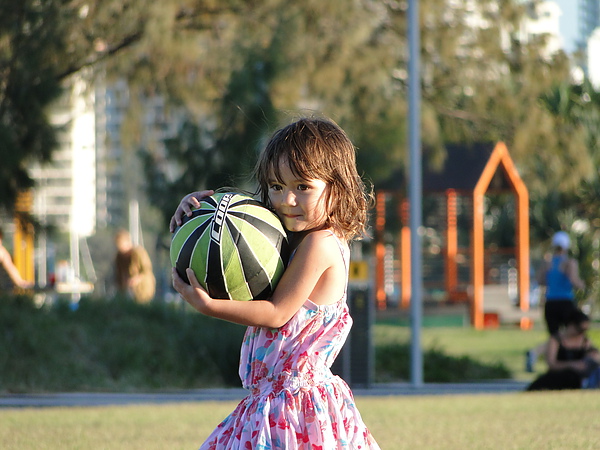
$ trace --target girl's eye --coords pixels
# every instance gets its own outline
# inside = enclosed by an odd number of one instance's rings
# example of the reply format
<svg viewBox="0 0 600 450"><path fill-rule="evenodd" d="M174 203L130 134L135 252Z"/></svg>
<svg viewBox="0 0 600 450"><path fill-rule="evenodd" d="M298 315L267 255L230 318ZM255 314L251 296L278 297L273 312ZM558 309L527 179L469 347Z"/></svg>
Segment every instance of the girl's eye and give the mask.
<svg viewBox="0 0 600 450"><path fill-rule="evenodd" d="M278 191L282 189L282 187L280 185L276 184L272 184L270 187L271 190Z"/></svg>
<svg viewBox="0 0 600 450"><path fill-rule="evenodd" d="M310 187L309 186L305 184L300 184L302 185L298 185L298 190L303 191L310 189Z"/></svg>

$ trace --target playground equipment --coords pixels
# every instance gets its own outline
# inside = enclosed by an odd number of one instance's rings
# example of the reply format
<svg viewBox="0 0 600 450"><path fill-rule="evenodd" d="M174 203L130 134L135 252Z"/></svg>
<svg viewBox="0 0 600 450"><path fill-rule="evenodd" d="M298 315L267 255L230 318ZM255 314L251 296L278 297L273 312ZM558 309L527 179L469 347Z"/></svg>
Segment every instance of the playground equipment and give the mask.
<svg viewBox="0 0 600 450"><path fill-rule="evenodd" d="M438 289L445 301L452 303L467 302L470 307L471 324L478 329L484 328L484 295L487 288L497 282L499 269L493 262L499 257L510 258L513 266L511 270L514 298L522 313L520 324L522 328L529 328L532 320L525 314L529 309L529 235L528 190L519 175L504 143L500 142L493 144L482 144L470 146L449 146L447 156L441 169L437 170L423 164L423 195L429 199L430 217L424 221L424 229L435 229L440 241L436 246L440 253L424 259L424 266L430 265L424 272L424 284L432 281L427 279L428 275L442 277L442 282ZM375 298L378 310L387 308L385 247L386 201L395 196L400 229L397 240L399 261L400 308L407 308L410 302L410 230L408 226L409 205L401 184L377 191L376 230ZM484 240L485 195L510 192L515 198L515 224L514 249L502 249L492 245L486 248ZM459 235L468 242L465 247L459 246Z"/></svg>
<svg viewBox="0 0 600 450"><path fill-rule="evenodd" d="M33 202L33 194L30 190L19 192L15 205L15 215L14 220L15 226L13 238L13 261L21 276L25 281L35 282L34 259L34 227L28 217L31 214Z"/></svg>

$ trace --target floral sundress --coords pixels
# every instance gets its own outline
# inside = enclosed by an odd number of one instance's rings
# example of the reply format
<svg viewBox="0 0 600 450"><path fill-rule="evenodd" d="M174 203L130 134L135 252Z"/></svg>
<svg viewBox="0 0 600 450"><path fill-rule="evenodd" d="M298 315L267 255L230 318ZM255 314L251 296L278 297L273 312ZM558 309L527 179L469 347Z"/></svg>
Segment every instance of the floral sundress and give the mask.
<svg viewBox="0 0 600 450"><path fill-rule="evenodd" d="M251 392L242 400L231 414L220 423L200 448L201 450L226 449L271 450L317 449L322 450L347 449L380 449L366 427L355 404L351 390L341 378L332 374L330 368L348 336L352 323L344 293L343 297L336 302L328 305L316 305L308 299L297 313L282 328L276 329L248 327L242 344L239 373L244 387ZM337 239L347 268L349 250Z"/></svg>

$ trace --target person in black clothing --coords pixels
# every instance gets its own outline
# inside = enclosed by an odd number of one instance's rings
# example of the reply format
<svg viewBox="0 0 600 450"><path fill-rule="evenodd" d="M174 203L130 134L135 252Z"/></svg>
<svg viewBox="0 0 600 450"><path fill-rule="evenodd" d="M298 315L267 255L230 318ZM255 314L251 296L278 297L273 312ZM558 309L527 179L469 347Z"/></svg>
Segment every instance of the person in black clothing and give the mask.
<svg viewBox="0 0 600 450"><path fill-rule="evenodd" d="M586 333L590 325L590 318L579 309L574 309L569 315L563 328L550 338L547 348L546 358L549 370L533 381L528 387L527 391L548 390L579 389L583 387L589 388L598 387L597 383L600 364L600 352L593 346ZM596 380L590 384L591 379Z"/></svg>

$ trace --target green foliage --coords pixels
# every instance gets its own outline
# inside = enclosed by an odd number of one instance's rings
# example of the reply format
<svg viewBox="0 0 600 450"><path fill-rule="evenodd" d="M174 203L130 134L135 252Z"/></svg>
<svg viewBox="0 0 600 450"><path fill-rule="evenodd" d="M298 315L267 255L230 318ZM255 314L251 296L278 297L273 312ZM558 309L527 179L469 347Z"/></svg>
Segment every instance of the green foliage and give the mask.
<svg viewBox="0 0 600 450"><path fill-rule="evenodd" d="M391 102L390 75L394 61L390 54L396 50L383 43L380 33L384 24L363 2L344 5L333 2L303 2L298 5L276 0L229 14L221 13L223 31L219 37L219 49L209 47L198 50L206 53L206 59L196 57L197 70L205 74L204 82L215 89L209 93L195 84L187 82L179 71L167 72L168 82L159 84L153 79L141 81L161 88L158 93L166 96L186 119L178 134L166 140L164 154L148 145L143 145L152 202L160 206L168 218L175 207L164 199L178 199L187 192L203 187L214 188L233 184L248 188L249 178L259 150L270 133L279 125L300 114L322 113L334 118L350 132L358 147L360 164L379 175L389 176L390 169L402 160L402 127L396 126L403 116L398 111L403 105ZM210 33L202 31L203 39L213 43ZM215 58L214 51L220 51L219 57ZM363 156L369 153L376 156L369 158ZM141 83L135 76L131 81ZM373 20L364 20L366 14ZM354 33L344 33L351 28Z"/></svg>
<svg viewBox="0 0 600 450"><path fill-rule="evenodd" d="M25 162L30 158L38 160L47 160L52 149L56 144L55 132L45 116L45 109L50 102L57 98L61 91L56 75L57 69L56 62L50 54L65 46L66 36L61 36L61 29L55 27L55 19L60 15L59 2L23 1L25 2L3 2L0 8L0 96L0 192L0 207L12 207L18 191L32 186L32 182L25 167Z"/></svg>
<svg viewBox="0 0 600 450"><path fill-rule="evenodd" d="M4 297L0 303L0 390L18 392L72 390L128 390L195 388L219 385L239 386L237 373L240 346L244 328L220 321L212 320L182 308L161 304L139 305L125 299L103 300L82 299L78 309L72 310L68 302L59 302L52 307L36 308L28 297Z"/></svg>
<svg viewBox="0 0 600 450"><path fill-rule="evenodd" d="M27 169L31 162L48 162L57 144L58 128L51 123L47 110L64 92L69 77L75 73L84 78L92 75L86 69L130 46L140 38L147 4L146 0L121 1L109 0L86 2L67 2L60 0L25 0L20 2L4 1L0 6L0 112L0 207L11 209L18 191L33 186Z"/></svg>
<svg viewBox="0 0 600 450"><path fill-rule="evenodd" d="M165 154L151 152L147 147L142 151L148 180L148 193L153 203L163 211L164 217L169 219L176 206L172 202L201 187L217 188L225 186L247 188L251 182L251 172L256 161L261 141L275 121L275 112L269 96L265 90L273 62L256 56L251 52L245 58L245 62L239 70L232 73L221 103L212 114L210 120L196 120L190 115L181 125L177 135L165 140ZM168 164L159 163L163 157L167 160Z"/></svg>
<svg viewBox="0 0 600 450"><path fill-rule="evenodd" d="M43 111L60 91L61 83L76 73L109 85L116 80L126 80L131 101L121 134L125 154L144 150L152 201L170 214L173 206L164 200L187 190L241 182L248 173L258 148L269 133L290 116L317 111L337 120L357 144L360 168L376 185L404 167L405 149L407 40L406 3L362 0L357 2L272 0L261 2L222 1L156 2L145 0L72 2L28 0L19 4L9 2L2 7L0 56L8 81L0 91L1 149L6 149L6 176L2 177L9 195L0 196L7 203L17 188L27 185L26 156L38 161L49 158L55 134ZM478 13L469 5L460 5L443 0L421 1L421 46L423 99L422 134L426 151L442 159L446 143L504 139L532 185L542 188L544 178L533 161L541 155L559 155L564 146L577 168L562 183L571 188L586 166L581 152L583 141L573 137L574 124L555 120L538 100L554 86L568 79L568 63L563 54L543 55L544 39L527 40L517 32L528 11L521 1L477 1ZM166 150L139 126L145 113L144 100L155 97L163 98L168 119L183 125L166 144ZM486 26L472 28L474 15L487 21Z"/></svg>
<svg viewBox="0 0 600 450"><path fill-rule="evenodd" d="M247 181L258 151L274 128L300 114L321 113L339 122L356 144L360 171L378 187L404 170L406 156L407 42L407 2L362 0L350 2L269 0L261 2L219 1L188 1L112 0L77 2L25 0L3 2L0 8L0 183L0 207L11 207L17 191L31 185L27 166L50 159L58 138L46 111L76 76L109 86L125 80L130 104L119 135L122 153L124 201L139 197L143 213L155 206L161 210L164 220L149 220L160 234L182 195L197 189L236 185L250 189ZM596 169L600 164L600 96L589 82L571 86L568 59L561 51L550 56L544 52L545 37L522 36L521 25L536 3L513 0L465 2L424 0L420 4L421 19L422 133L424 152L435 162L443 161L446 144L505 140L530 193L532 242L534 248L559 227L570 230L576 220L588 221L590 235L598 232L597 216L600 180ZM165 141L142 127L148 100L160 98L166 123L176 124ZM505 243L512 236L510 211L506 207L496 214L496 229L489 236ZM141 180L135 162L140 152L144 158L146 181ZM479 20L487 21L483 27L471 26Z"/></svg>
<svg viewBox="0 0 600 450"><path fill-rule="evenodd" d="M29 297L8 297L0 299L0 391L19 392L60 391L138 391L158 389L176 389L241 385L238 375L239 351L245 327L205 317L186 307L154 303L146 305L140 305L123 298L107 300L83 298L75 311L67 301L60 301L51 306L37 308ZM510 377L509 371L500 363L481 363L468 356L450 356L434 344L425 354L425 381L446 382L506 378ZM383 342L376 346L376 366L377 382L408 380L409 362L409 349L405 343Z"/></svg>
<svg viewBox="0 0 600 450"><path fill-rule="evenodd" d="M511 378L511 372L500 362L491 364L479 362L468 356L449 356L441 348L434 346L423 352L424 369L424 382L461 382L477 380ZM410 379L410 344L391 343L378 346L376 350L376 360L375 373L377 382L406 381Z"/></svg>
<svg viewBox="0 0 600 450"><path fill-rule="evenodd" d="M193 32L173 20L164 37L143 36L154 43L152 54L147 55L145 44L133 49L116 67L144 92L161 95L186 118L178 135L167 140L164 155L138 137L131 142L142 147L147 156L147 169L151 199L169 217L174 207L171 203L193 189L245 183L263 139L282 122L295 115L317 111L333 118L348 131L358 149L357 158L361 171L378 186L403 169L405 159L407 78L406 6L395 2L295 2L273 0L249 7L227 2L214 13L219 19L219 30L207 28L201 15L190 17L186 24L194 23ZM500 9L495 1L476 2L486 26L472 27L475 13L471 5L455 5L443 0L422 1L421 48L423 82L422 134L425 153L438 162L445 157L445 144L504 140L533 191L545 192L548 174L538 170L548 161L556 165L555 184L567 190L589 175L584 138L573 137L573 124L555 120L539 99L570 76L565 54L545 55L543 37L534 40L520 34L520 24L530 11L519 1L504 1ZM195 39L205 43L191 55L181 51Z"/></svg>

